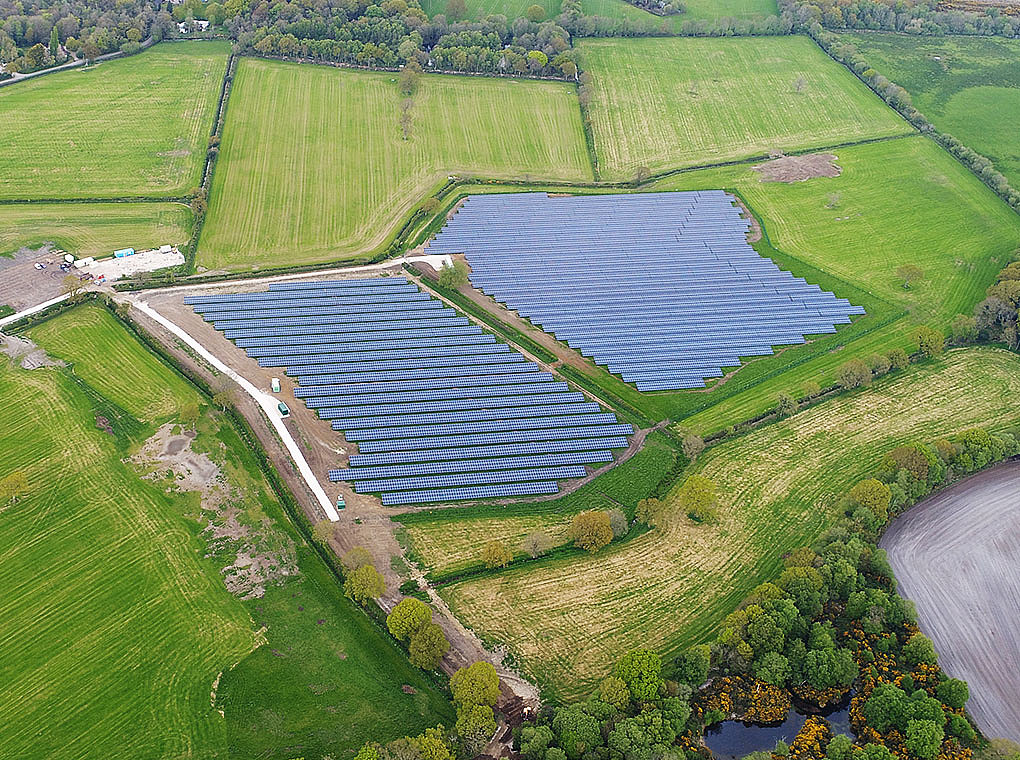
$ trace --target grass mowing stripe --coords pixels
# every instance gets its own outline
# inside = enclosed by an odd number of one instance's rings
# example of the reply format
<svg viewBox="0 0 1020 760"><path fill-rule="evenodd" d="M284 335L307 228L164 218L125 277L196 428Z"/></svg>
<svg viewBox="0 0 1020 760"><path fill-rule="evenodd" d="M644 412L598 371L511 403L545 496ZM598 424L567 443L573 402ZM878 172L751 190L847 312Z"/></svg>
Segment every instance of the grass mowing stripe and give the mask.
<svg viewBox="0 0 1020 760"><path fill-rule="evenodd" d="M0 204L0 256L11 255L23 247L35 248L49 242L80 257L110 255L116 248L131 247L142 250L165 244L182 244L188 241L191 230L191 212L185 204L153 203L69 203L63 204L33 203L29 204Z"/></svg>
<svg viewBox="0 0 1020 760"><path fill-rule="evenodd" d="M145 195L166 197L183 195L200 183L206 148L229 51L226 42L163 43L139 55L54 74L0 89L0 198L112 198Z"/></svg>
<svg viewBox="0 0 1020 760"><path fill-rule="evenodd" d="M228 421L106 312L91 304L69 310L28 331L46 349L72 362L73 369L22 370L0 365L0 461L29 475L31 493L5 512L0 528L0 581L12 593L0 599L0 642L20 666L0 700L0 710L20 718L0 726L0 743L18 756L77 757L288 757L298 744L308 753L353 752L368 739L387 739L453 719L444 695L353 605L283 513L254 456ZM184 406L198 399L202 406L192 450L209 456L219 467L239 524L254 533L248 552L295 544L301 575L269 587L264 598L241 601L225 590L222 569L236 560L239 545L209 544L201 528L216 516L200 510L197 494L178 492L175 478L143 479L125 456L136 450L159 422L175 420ZM222 670L216 704L210 704L210 685Z"/></svg>
<svg viewBox="0 0 1020 760"><path fill-rule="evenodd" d="M411 131L405 141L399 124L401 96L393 74L242 59L238 64L206 221L199 244L198 264L208 268L244 268L293 265L357 258L382 246L412 207L453 173L512 179L530 177L588 182L592 179L574 87L564 83L425 75L413 102Z"/></svg>
<svg viewBox="0 0 1020 760"><path fill-rule="evenodd" d="M584 67L594 75L593 95L589 109L601 176L607 180L631 180L641 166L652 173L680 167L745 158L781 149L801 149L853 140L908 133L914 130L845 69L832 61L807 37L785 36L730 39L698 39L584 40L578 46L584 57Z"/></svg>

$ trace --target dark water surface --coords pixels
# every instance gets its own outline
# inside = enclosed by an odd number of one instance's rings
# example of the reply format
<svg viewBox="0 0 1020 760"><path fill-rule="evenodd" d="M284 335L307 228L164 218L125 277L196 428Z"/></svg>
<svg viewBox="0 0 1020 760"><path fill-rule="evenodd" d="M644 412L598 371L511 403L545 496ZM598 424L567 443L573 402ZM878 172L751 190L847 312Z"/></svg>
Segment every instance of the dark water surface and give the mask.
<svg viewBox="0 0 1020 760"><path fill-rule="evenodd" d="M781 724L760 725L745 723L738 721L725 721L705 731L705 743L718 760L735 760L753 752L762 751L771 751L779 740L790 744L804 724L808 715L794 708ZM834 735L840 733L852 736L849 723L849 697L844 702L829 710L818 713L829 721Z"/></svg>

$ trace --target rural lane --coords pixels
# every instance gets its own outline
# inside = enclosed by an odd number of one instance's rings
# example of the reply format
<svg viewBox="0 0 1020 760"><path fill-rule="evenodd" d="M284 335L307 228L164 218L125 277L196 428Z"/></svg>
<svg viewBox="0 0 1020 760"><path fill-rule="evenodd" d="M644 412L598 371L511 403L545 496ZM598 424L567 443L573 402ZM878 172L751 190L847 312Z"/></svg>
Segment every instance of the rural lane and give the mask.
<svg viewBox="0 0 1020 760"><path fill-rule="evenodd" d="M892 523L879 545L887 551L902 596L915 602L922 631L934 641L945 673L967 681L972 693L967 708L987 737L1002 737L1020 742L1020 518L1020 461L1005 463L967 479L925 500Z"/></svg>

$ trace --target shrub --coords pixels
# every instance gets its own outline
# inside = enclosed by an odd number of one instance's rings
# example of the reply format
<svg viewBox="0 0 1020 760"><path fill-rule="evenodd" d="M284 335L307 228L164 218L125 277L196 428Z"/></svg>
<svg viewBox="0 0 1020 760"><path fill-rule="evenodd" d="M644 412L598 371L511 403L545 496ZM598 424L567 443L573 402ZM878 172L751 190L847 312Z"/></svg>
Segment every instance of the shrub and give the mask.
<svg viewBox="0 0 1020 760"><path fill-rule="evenodd" d="M702 453L705 447L705 443L702 437L693 433L685 436L681 444L684 455L692 462L696 459L699 454Z"/></svg>
<svg viewBox="0 0 1020 760"><path fill-rule="evenodd" d="M548 551L550 541L547 535L540 531L536 531L526 536L522 544L523 551L533 558L541 556Z"/></svg>
<svg viewBox="0 0 1020 760"><path fill-rule="evenodd" d="M799 408L799 404L790 393L781 393L778 397L776 408L776 414L780 417L787 417L797 412Z"/></svg>
<svg viewBox="0 0 1020 760"><path fill-rule="evenodd" d="M901 370L906 368L909 364L909 358L905 351L902 349L897 348L890 351L888 355L891 370Z"/></svg>
<svg viewBox="0 0 1020 760"><path fill-rule="evenodd" d="M455 289L467 284L469 271L466 263L460 260L455 260L451 264L445 265L440 269L438 282L440 286L446 288Z"/></svg>

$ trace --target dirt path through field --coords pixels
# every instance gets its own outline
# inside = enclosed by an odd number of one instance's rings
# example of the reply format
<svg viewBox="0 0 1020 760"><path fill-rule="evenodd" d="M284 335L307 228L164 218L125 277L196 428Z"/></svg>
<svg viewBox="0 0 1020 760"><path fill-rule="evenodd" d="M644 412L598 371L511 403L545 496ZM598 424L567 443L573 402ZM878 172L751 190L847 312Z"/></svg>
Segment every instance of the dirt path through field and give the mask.
<svg viewBox="0 0 1020 760"><path fill-rule="evenodd" d="M1020 572L1017 549L1020 544L1020 461L1013 461L974 476L926 500L895 521L880 543L887 552L902 594L916 603L921 629L933 640L947 674L966 680L970 686L969 710L985 735L1020 741Z"/></svg>

